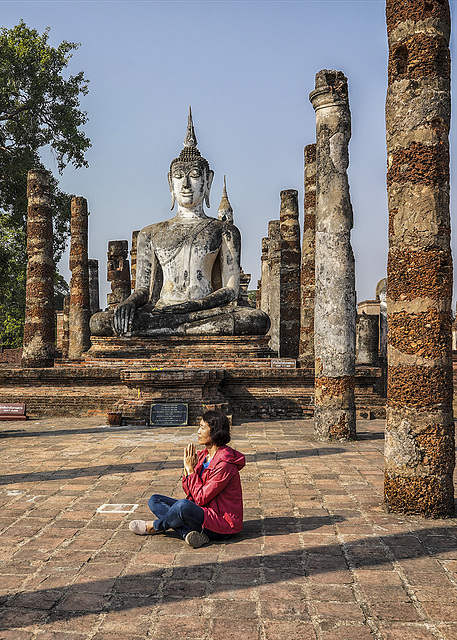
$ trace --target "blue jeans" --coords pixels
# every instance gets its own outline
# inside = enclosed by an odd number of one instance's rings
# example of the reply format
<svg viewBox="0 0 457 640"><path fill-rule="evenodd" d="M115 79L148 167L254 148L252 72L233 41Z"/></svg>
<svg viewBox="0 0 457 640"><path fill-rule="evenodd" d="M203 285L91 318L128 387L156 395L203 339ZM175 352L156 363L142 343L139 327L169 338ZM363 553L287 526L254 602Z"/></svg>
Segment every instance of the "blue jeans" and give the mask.
<svg viewBox="0 0 457 640"><path fill-rule="evenodd" d="M155 530L166 530L171 528L179 534L184 539L190 531L201 531L207 535L210 539L217 540L223 540L229 538L232 534L224 535L203 528L204 517L204 513L203 509L190 500L186 499L177 500L163 495L155 494L148 500L148 505L151 511L157 518L153 524Z"/></svg>

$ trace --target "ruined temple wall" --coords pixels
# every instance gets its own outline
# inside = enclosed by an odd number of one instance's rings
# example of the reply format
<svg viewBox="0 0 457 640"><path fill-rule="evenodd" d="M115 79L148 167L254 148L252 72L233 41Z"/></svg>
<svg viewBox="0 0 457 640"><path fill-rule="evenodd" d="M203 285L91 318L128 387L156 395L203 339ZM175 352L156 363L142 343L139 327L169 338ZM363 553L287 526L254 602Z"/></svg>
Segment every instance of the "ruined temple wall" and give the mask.
<svg viewBox="0 0 457 640"><path fill-rule="evenodd" d="M314 366L314 306L315 284L315 220L316 198L316 144L310 144L305 147L304 152L305 167L304 172L304 217L302 251L301 268L301 292L300 325L299 360L309 366Z"/></svg>
<svg viewBox="0 0 457 640"><path fill-rule="evenodd" d="M389 510L432 516L450 515L455 511L452 478L455 460L452 397L451 326L452 262L450 247L449 184L450 70L449 42L450 20L448 0L408 0L402 3L387 0L386 11L389 46L388 89L386 103L386 133L388 162L389 248L387 285L388 337L388 383L386 445L385 501Z"/></svg>
<svg viewBox="0 0 457 640"><path fill-rule="evenodd" d="M48 367L53 366L55 351L54 277L52 211L50 201L50 174L46 170L38 169L28 171L27 184L28 207L27 212L27 248L26 303L22 363L24 367Z"/></svg>
<svg viewBox="0 0 457 640"><path fill-rule="evenodd" d="M347 80L342 72L323 70L316 74L316 88L309 96L316 113L316 206L315 299L315 411L314 420L315 434L318 439L349 439L355 437L355 423L356 419L354 397L356 309L355 298L355 265L350 239L353 220L347 172L349 162L348 147L351 130Z"/></svg>

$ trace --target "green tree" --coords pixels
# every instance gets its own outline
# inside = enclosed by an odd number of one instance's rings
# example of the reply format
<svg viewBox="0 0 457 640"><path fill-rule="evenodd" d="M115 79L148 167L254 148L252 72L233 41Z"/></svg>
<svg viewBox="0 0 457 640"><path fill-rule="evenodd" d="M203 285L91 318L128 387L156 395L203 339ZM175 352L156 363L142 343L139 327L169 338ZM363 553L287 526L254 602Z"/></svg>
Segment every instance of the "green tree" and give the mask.
<svg viewBox="0 0 457 640"><path fill-rule="evenodd" d="M57 47L48 45L49 27L42 35L22 22L11 29L0 28L0 342L5 346L21 346L25 301L26 241L26 182L28 169L44 167L39 151L48 148L56 161L59 173L70 163L77 167L88 166L84 156L91 143L80 128L87 122L87 114L80 109L80 97L88 93L87 84L83 71L65 78L63 74L74 51L80 45L65 41ZM69 232L71 196L58 189L58 181L52 177L52 199L54 219L54 259L56 263L61 258Z"/></svg>

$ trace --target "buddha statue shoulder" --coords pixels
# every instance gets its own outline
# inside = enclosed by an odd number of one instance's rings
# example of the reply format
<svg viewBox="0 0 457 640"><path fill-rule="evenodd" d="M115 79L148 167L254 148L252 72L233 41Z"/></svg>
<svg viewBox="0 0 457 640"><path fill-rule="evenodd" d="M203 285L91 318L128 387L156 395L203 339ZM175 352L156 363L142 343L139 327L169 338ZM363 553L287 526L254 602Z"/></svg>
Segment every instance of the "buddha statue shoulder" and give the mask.
<svg viewBox="0 0 457 640"><path fill-rule="evenodd" d="M193 335L264 335L271 325L268 315L254 308L238 306L236 302L239 296L241 239L239 230L233 224L229 209L217 219L205 214L204 205L210 206L209 196L214 174L198 149L190 111L183 151L171 163L168 177L173 209L177 203L177 214L169 220L149 225L139 232L137 244L136 290L113 310L100 312L91 317L91 335L138 337Z"/></svg>

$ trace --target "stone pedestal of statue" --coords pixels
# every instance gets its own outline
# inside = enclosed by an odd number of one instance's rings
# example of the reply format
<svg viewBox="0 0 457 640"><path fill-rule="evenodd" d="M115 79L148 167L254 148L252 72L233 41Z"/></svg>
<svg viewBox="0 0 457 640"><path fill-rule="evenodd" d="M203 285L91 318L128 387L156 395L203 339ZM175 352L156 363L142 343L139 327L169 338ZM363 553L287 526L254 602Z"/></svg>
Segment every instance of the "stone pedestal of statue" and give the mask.
<svg viewBox="0 0 457 640"><path fill-rule="evenodd" d="M148 424L151 406L155 403L184 403L188 405L189 424L198 424L199 418L206 410L215 408L231 413L231 405L221 387L228 371L241 370L264 370L270 368L270 358L278 355L269 348L267 336L177 336L156 338L98 337L92 336L92 348L83 355L83 361L88 368L120 369L120 379L125 388L122 398L116 403L115 409L121 412L129 424Z"/></svg>
<svg viewBox="0 0 457 640"><path fill-rule="evenodd" d="M122 360L133 361L138 365L145 364L156 367L167 367L176 368L184 365L202 366L214 368L223 363L239 363L260 359L275 357L276 353L269 348L267 336L176 336L157 338L91 337L92 347L82 356L85 362L100 366L113 362L118 365Z"/></svg>

